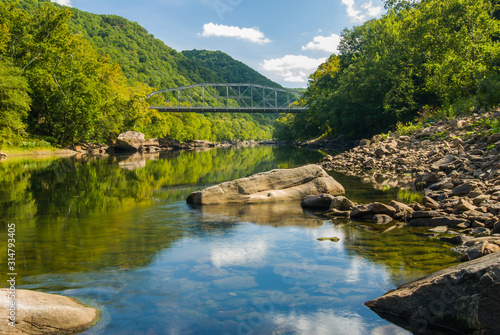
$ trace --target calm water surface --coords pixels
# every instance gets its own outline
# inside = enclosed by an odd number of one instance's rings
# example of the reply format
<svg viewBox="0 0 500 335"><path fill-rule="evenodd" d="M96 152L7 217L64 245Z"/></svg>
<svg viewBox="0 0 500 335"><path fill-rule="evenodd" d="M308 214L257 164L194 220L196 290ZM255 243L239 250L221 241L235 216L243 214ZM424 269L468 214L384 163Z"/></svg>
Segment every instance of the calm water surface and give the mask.
<svg viewBox="0 0 500 335"><path fill-rule="evenodd" d="M445 267L458 259L445 244L425 238L405 229L396 229L382 234L387 227L355 224L345 220L328 221L304 212L296 202L246 206L211 206L195 209L185 204L188 193L213 184L276 168L289 168L320 161L323 154L294 148L259 146L261 147L161 154L144 159L140 156L85 160L74 158L13 158L0 162L0 234L7 236L7 223L16 223L18 287L75 297L102 310L102 320L85 334L347 334L410 334L382 319L362 305L366 301L375 298L398 285ZM347 196L359 202L389 201L398 197L398 190L378 191L354 178L334 175L348 190ZM319 242L318 237L340 237L340 242ZM6 250L6 238L0 238L0 250ZM0 282L6 283L6 271L0 271ZM7 264L5 253L0 253L0 264Z"/></svg>

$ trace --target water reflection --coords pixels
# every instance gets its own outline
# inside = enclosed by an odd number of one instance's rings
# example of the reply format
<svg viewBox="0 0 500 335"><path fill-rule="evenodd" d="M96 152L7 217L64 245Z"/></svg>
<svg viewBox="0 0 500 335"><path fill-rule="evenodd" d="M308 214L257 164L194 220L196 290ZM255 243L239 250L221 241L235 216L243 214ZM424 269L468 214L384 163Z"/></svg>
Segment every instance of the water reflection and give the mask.
<svg viewBox="0 0 500 335"><path fill-rule="evenodd" d="M323 224L323 220L313 214L315 212L304 212L300 205L300 202L292 201L283 202L242 205L215 205L194 207L202 213L202 219L208 221L213 220L236 221L243 221L252 222L258 224L269 225L277 227L288 226L307 226L316 227Z"/></svg>
<svg viewBox="0 0 500 335"><path fill-rule="evenodd" d="M320 161L321 154L292 148L280 148L264 146L255 148L219 149L201 152L166 152L154 155L141 155L106 157L79 157L34 159L26 158L10 158L0 163L0 234L6 233L7 223L16 223L19 244L17 264L26 276L44 273L87 271L112 267L131 268L145 265L157 251L169 246L179 238L190 233L183 230L182 224L166 224L162 215L157 217L148 209L176 200L183 201L189 193L205 185L243 177L278 167L294 167L303 163ZM0 249L6 249L6 239L0 239ZM6 254L0 253L0 262L6 263ZM0 273L0 281L6 280L6 273Z"/></svg>
<svg viewBox="0 0 500 335"><path fill-rule="evenodd" d="M369 226L364 229L348 221L326 221L302 210L299 203L291 202L245 206L209 206L201 208L189 208L184 201L190 192L217 183L277 168L289 168L321 160L321 154L292 148L274 148L268 146L198 152L168 152L153 156L47 159L43 160L11 159L0 162L0 234L5 234L7 223L15 221L17 228L17 258L20 288L27 288L73 296L102 309L104 319L87 334L295 334L344 332L365 334L404 334L363 306L363 302L378 296L400 282L447 265L452 257L445 246L398 229L386 233ZM372 191L349 178L345 185L359 203L383 196L392 197L391 192ZM339 237L340 242L320 241L318 237ZM5 239L0 239L0 250L6 250ZM5 264L5 254L0 253L0 262ZM5 282L5 274L0 272L0 281Z"/></svg>

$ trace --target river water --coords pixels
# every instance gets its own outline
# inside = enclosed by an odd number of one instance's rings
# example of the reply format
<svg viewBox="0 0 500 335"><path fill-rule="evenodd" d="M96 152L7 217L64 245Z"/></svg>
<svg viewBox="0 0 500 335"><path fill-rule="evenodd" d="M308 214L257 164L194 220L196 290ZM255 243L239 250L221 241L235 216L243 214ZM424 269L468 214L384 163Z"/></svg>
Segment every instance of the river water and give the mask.
<svg viewBox="0 0 500 335"><path fill-rule="evenodd" d="M192 208L185 203L185 198L193 191L218 183L277 168L291 168L321 161L323 153L288 147L259 146L243 148L217 149L199 152L169 152L158 155L94 159L64 158L11 158L0 162L0 237L0 250L6 250L8 223L16 223L16 245L17 287L74 297L103 311L101 322L84 334L295 334L410 334L385 321L362 304L399 285L455 263L458 258L447 245L405 228L382 233L389 226L379 227L342 220L329 221L302 211L298 202L243 206L211 206ZM360 203L375 201L387 202L407 194L396 189L379 191L355 178L333 174L346 188L348 197ZM317 241L321 237L339 237L339 242ZM6 286L6 271L0 271L1 286ZM7 266L7 256L0 252L0 264Z"/></svg>

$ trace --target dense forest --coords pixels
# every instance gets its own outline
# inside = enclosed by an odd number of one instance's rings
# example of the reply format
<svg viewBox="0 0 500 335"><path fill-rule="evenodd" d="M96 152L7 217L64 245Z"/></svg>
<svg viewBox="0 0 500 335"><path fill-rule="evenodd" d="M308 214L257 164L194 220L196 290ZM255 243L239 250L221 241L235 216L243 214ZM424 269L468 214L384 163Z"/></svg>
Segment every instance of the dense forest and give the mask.
<svg viewBox="0 0 500 335"><path fill-rule="evenodd" d="M307 113L296 115L283 115L277 120L274 135L282 139L308 139L327 134L342 135L353 138L363 138L377 133L391 131L421 116L444 117L454 117L460 114L500 105L500 22L499 0L426 0L418 1L390 0L385 3L388 11L383 17L343 31L339 55L333 55L311 75L305 96L310 107Z"/></svg>
<svg viewBox="0 0 500 335"><path fill-rule="evenodd" d="M190 113L161 113L149 109L144 97L156 89L180 86L203 82L221 82L226 80L213 68L205 67L200 60L192 60L156 39L138 24L117 16L93 14L57 5L47 0L0 1L0 146L30 145L34 143L65 145L82 141L107 142L114 140L119 133L128 130L135 130L145 133L147 137L169 137L183 141L196 139L221 140L270 138L275 117L256 115L206 115ZM242 82L251 82L255 77L244 77L250 72L244 64L231 60L233 70L242 74L237 79ZM212 60L219 57L229 62L230 57L218 52L216 57L209 56Z"/></svg>
<svg viewBox="0 0 500 335"><path fill-rule="evenodd" d="M220 51L196 50L188 50L181 53L194 62L214 71L222 78L222 82L229 83L249 83L271 87L282 88L282 86L272 81L258 72L241 62L234 59L225 53Z"/></svg>

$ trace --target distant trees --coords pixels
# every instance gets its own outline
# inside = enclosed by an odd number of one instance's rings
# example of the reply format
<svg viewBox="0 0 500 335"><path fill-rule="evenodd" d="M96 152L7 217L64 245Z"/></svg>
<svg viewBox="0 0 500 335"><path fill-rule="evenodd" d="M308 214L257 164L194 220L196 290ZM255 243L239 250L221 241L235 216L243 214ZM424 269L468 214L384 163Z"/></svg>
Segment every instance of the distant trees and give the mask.
<svg viewBox="0 0 500 335"><path fill-rule="evenodd" d="M161 85L182 85L193 83L180 73L189 73L190 68L181 68L181 64L195 65L199 74L215 72L197 65L152 37L139 25L117 16L100 16L76 11L76 21L71 21L72 11L44 0L0 1L0 144L12 145L25 136L40 137L52 143L63 145L84 141L106 141L115 139L118 133L128 130L142 131L149 137L160 137L167 136L184 141L196 139L220 140L225 139L262 139L271 137L270 129L253 119L243 124L237 120L241 116L230 116L222 122L197 114L161 114L148 108L145 98L154 89L136 79L146 82L150 80ZM128 79L116 61L121 61L128 74ZM76 35L69 25L81 32ZM216 128L214 124L221 124L221 129Z"/></svg>
<svg viewBox="0 0 500 335"><path fill-rule="evenodd" d="M312 75L306 95L310 106L307 129L316 129L316 137L326 131L359 138L390 130L399 120L403 122L413 119L424 106L441 107L451 106L455 109L468 109L499 104L500 94L490 87L498 88L500 53L498 41L500 32L498 17L499 0L453 0L447 1L427 0L423 1L386 1L389 12L380 19L368 21L364 24L343 32L339 56L333 56ZM276 128L282 134L291 133L293 129L303 129L304 115L290 121L286 127ZM326 67L332 64L332 57L338 60L338 67L327 76L323 75ZM299 137L307 137L306 132L299 133ZM277 124L283 123L285 116Z"/></svg>

